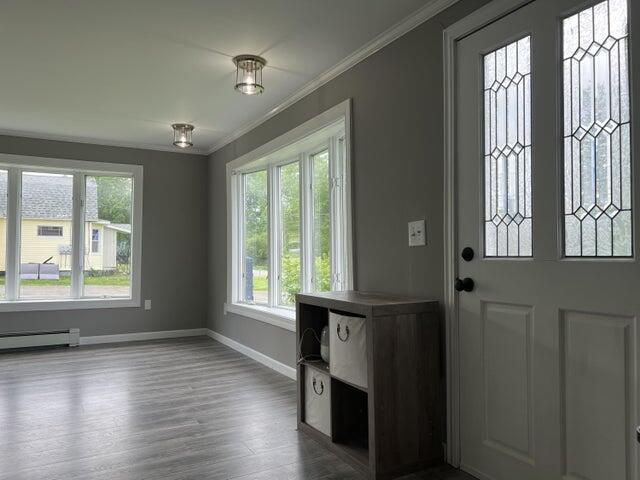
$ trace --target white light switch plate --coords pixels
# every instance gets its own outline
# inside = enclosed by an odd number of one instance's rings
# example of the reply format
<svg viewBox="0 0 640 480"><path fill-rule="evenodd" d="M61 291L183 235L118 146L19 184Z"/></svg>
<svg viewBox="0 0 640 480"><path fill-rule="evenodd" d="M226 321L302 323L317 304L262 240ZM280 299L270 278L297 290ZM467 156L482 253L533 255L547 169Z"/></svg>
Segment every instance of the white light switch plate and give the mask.
<svg viewBox="0 0 640 480"><path fill-rule="evenodd" d="M408 223L409 247L422 246L426 245L426 231L425 220L420 220L416 221L410 222Z"/></svg>
<svg viewBox="0 0 640 480"><path fill-rule="evenodd" d="M145 310L151 310L151 301L152 300L148 299L144 301L144 306Z"/></svg>

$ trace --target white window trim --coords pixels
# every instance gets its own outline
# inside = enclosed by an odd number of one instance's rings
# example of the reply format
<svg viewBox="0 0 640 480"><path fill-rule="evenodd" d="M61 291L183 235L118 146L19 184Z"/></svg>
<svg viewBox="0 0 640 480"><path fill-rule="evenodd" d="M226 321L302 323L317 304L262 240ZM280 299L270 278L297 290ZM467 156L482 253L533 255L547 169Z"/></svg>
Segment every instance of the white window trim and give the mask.
<svg viewBox="0 0 640 480"><path fill-rule="evenodd" d="M332 235L332 259L343 258L341 269L344 279L332 278L332 288L346 290L353 288L353 267L351 187L351 100L347 99L310 120L248 153L226 164L227 204L227 301L224 306L224 314L231 312L294 331L295 327L295 310L284 307L245 304L239 301L243 286L242 238L237 232L243 223L241 203L243 198L240 170L244 173L265 169L265 165L251 169L242 167L257 161L322 129L339 121L344 120L344 135L337 141L324 142L312 151L329 148L342 164L345 178L335 178L335 172L330 171L331 180L336 186L342 183L343 188L331 188L332 222L339 222L345 232ZM279 257L280 241L277 228L269 226L269 251L270 255L269 290L269 304L274 305L279 296ZM275 162L270 162L267 168L269 177L270 222L280 207L277 186L279 182L278 167L296 160L291 157ZM309 195L303 194L311 185L311 171L308 158L300 158L301 198L301 212L313 207L309 203ZM311 291L310 279L313 265L306 265L303 254L303 280L302 291ZM301 224L301 253L311 242L310 226ZM344 218L339 218L335 209L341 200L345 204ZM336 145L340 140L344 141L343 156ZM334 238L342 238L343 242L336 242ZM332 263L332 271L336 270Z"/></svg>
<svg viewBox="0 0 640 480"><path fill-rule="evenodd" d="M7 280L5 287L5 300L0 300L0 312L65 310L131 307L141 307L141 272L143 192L143 167L139 165L120 164L4 154L0 154L0 169L8 171L7 203L6 262L5 273ZM20 221L21 199L21 179L23 171L38 171L73 175L73 213L72 242L74 246L72 253L72 268L71 297L67 299L19 300L18 294L20 263ZM104 298L82 297L84 250L84 195L86 175L128 176L132 178L133 186L132 204L131 269L131 296L127 298Z"/></svg>
<svg viewBox="0 0 640 480"><path fill-rule="evenodd" d="M290 331L295 331L295 311L290 309L284 308L269 307L262 305L253 305L241 303L224 303L224 314L228 312L240 315L264 322Z"/></svg>

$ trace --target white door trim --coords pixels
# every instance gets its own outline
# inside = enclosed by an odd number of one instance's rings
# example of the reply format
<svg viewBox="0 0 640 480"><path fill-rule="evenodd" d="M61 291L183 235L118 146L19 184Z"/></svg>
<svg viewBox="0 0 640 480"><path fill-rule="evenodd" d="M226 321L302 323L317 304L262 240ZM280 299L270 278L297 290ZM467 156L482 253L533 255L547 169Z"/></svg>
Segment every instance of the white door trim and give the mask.
<svg viewBox="0 0 640 480"><path fill-rule="evenodd" d="M444 234L445 256L445 300L447 411L447 438L446 461L456 467L460 467L460 417L459 394L460 389L459 366L459 326L457 296L453 286L457 271L457 257L458 253L456 223L455 119L455 71L456 55L455 46L457 41L526 4L535 0L494 0L444 30L443 42L444 80L444 142L445 164L444 193L445 223Z"/></svg>

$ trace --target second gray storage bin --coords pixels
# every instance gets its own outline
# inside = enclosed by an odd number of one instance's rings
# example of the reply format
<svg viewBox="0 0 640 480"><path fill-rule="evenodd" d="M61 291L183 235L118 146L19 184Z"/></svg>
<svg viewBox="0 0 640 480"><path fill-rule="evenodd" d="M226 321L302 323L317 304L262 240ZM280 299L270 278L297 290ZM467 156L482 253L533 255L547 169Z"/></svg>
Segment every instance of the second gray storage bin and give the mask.
<svg viewBox="0 0 640 480"><path fill-rule="evenodd" d="M330 373L337 378L366 389L368 385L367 376L367 363L366 319L362 317L339 314L330 311L329 316L330 340Z"/></svg>

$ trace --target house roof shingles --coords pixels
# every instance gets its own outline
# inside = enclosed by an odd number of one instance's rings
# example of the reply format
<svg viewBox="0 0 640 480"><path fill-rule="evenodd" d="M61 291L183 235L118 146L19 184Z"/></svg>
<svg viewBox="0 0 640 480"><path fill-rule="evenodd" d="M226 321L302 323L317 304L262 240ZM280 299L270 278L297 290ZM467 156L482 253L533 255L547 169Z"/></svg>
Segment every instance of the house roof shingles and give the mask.
<svg viewBox="0 0 640 480"><path fill-rule="evenodd" d="M73 182L71 177L60 175L30 174L24 174L22 186L22 217L30 219L72 219ZM98 221L97 185L94 177L87 177L86 192L86 206L85 217L86 221ZM3 171L0 174L0 218L6 218L7 202L7 173Z"/></svg>

